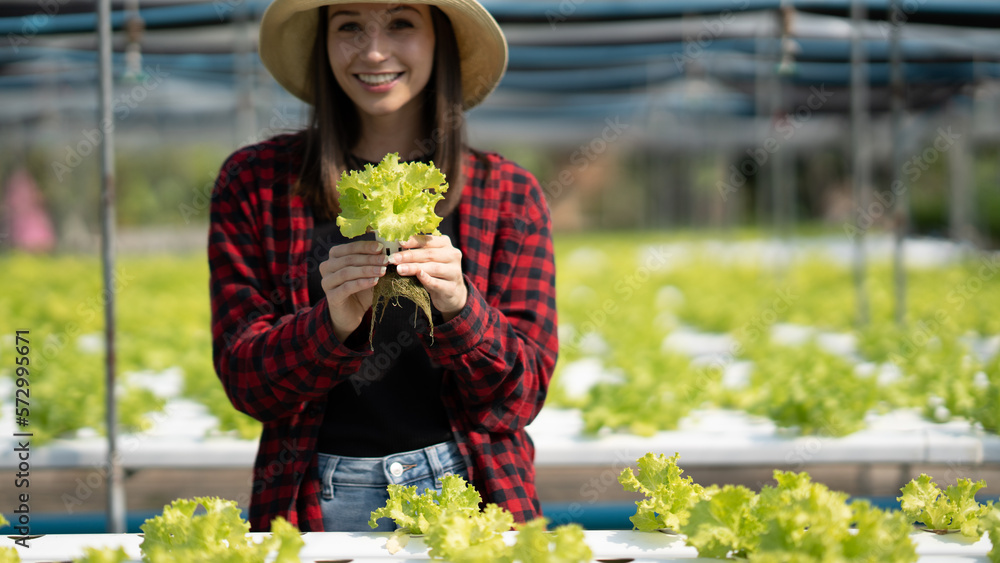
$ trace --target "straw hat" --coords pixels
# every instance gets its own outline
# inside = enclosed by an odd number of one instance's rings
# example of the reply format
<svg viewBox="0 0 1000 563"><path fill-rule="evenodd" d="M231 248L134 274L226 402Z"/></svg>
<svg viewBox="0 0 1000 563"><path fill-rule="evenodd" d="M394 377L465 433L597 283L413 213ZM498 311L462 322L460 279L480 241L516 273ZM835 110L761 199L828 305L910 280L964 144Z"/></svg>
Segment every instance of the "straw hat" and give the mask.
<svg viewBox="0 0 1000 563"><path fill-rule="evenodd" d="M312 89L309 62L315 39L318 22L319 10L322 6L354 3L346 0L275 0L264 13L260 26L259 52L262 62L279 84L295 96L312 104ZM479 104L493 91L503 75L507 64L507 42L499 26L483 6L474 0L411 0L405 3L434 5L441 9L452 22L460 55L464 108L469 109Z"/></svg>

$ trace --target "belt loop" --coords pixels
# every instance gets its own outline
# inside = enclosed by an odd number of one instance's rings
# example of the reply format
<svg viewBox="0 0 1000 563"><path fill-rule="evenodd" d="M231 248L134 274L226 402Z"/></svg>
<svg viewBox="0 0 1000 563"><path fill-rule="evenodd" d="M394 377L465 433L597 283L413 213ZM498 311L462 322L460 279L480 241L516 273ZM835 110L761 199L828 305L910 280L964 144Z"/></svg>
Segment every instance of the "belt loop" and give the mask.
<svg viewBox="0 0 1000 563"><path fill-rule="evenodd" d="M428 461L433 478L435 489L441 489L441 483L440 479L444 476L444 468L438 456L438 449L441 445L434 445L423 448L424 453Z"/></svg>
<svg viewBox="0 0 1000 563"><path fill-rule="evenodd" d="M318 454L319 456L321 475L321 494L323 499L330 500L334 499L333 475L340 460L339 456L327 454Z"/></svg>
<svg viewBox="0 0 1000 563"><path fill-rule="evenodd" d="M457 444L454 440L452 440L445 443L445 453L447 454L449 466L460 462L464 467L465 461Z"/></svg>

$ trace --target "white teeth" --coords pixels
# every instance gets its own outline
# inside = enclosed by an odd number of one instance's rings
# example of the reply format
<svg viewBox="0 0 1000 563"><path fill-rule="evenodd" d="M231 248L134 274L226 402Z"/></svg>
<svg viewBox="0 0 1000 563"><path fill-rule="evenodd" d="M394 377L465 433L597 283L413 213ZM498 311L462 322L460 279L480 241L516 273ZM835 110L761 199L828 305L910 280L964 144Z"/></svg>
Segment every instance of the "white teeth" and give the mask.
<svg viewBox="0 0 1000 563"><path fill-rule="evenodd" d="M375 86L388 83L398 78L403 73L392 73L390 74L357 74L358 78L363 82L369 85Z"/></svg>

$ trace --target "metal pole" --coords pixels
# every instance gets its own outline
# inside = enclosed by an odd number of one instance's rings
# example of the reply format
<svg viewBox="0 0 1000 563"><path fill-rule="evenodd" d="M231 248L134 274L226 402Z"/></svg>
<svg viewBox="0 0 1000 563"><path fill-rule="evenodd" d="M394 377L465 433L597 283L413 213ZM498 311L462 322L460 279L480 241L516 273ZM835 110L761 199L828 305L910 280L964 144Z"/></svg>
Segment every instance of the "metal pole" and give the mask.
<svg viewBox="0 0 1000 563"><path fill-rule="evenodd" d="M143 78L142 63L141 42L144 26L139 10L139 0L126 0L124 6L126 15L125 20L125 25L127 41L125 49L125 67L124 76L129 80L138 81Z"/></svg>
<svg viewBox="0 0 1000 563"><path fill-rule="evenodd" d="M779 120L787 117L784 113L782 94L781 61L783 53L785 33L783 28L784 14L782 10L777 10L772 13L775 20L773 49L770 50L771 59L768 65L768 84L770 104L769 113L770 120L769 135L775 133ZM771 158L771 172L768 178L768 182L771 200L772 223L775 235L785 243L787 238L785 210L792 195L787 192L786 153L789 149L787 144L779 147Z"/></svg>
<svg viewBox="0 0 1000 563"><path fill-rule="evenodd" d="M754 149L760 147L770 132L773 120L769 101L773 93L769 91L770 81L770 76L773 70L772 50L768 47L771 40L771 31L762 16L755 39L754 61L755 75L755 92L754 96L755 104L754 127L757 132L756 138L756 146L741 155L740 162L749 157L755 160L753 156ZM771 193L769 181L769 170L757 162L754 167L756 172L754 198L755 223L762 231L770 202L767 196Z"/></svg>
<svg viewBox="0 0 1000 563"><path fill-rule="evenodd" d="M948 164L950 180L949 193L949 229L952 240L964 246L973 242L974 236L971 219L972 205L972 187L973 183L971 147L969 142L970 118L967 107L963 104L953 104L952 109L954 117L951 121L960 133L956 135L954 142L948 153Z"/></svg>
<svg viewBox="0 0 1000 563"><path fill-rule="evenodd" d="M115 192L112 96L112 69L111 52L112 48L110 0L98 0L99 26L100 127L105 137L101 146L102 168L101 212L102 237L101 249L105 303L106 389L106 421L108 445L107 519L106 528L109 533L122 533L126 532L123 475L117 450L117 421L115 399L115 297L113 272L115 259L114 251L115 231Z"/></svg>
<svg viewBox="0 0 1000 563"><path fill-rule="evenodd" d="M794 212L796 204L795 173L794 166L795 158L794 143L784 139L773 156L773 169L771 177L772 190L775 200L773 207L775 229L783 251L782 262L779 267L781 273L786 274L791 264L793 247L790 243L794 225ZM790 116L784 96L784 84L787 77L795 74L794 62L793 31L794 9L789 0L782 0L780 9L775 12L776 37L775 60L772 72L772 132L777 133L779 120L788 120Z"/></svg>
<svg viewBox="0 0 1000 563"><path fill-rule="evenodd" d="M906 320L906 290L907 282L904 259L904 242L909 226L909 194L901 173L904 157L903 153L904 141L903 126L904 100L904 81L900 40L901 28L904 23L900 0L891 0L890 11L890 66L892 142L892 180L890 186L891 193L895 196L893 212L895 234L893 259L895 294L895 320L898 325L903 325Z"/></svg>
<svg viewBox="0 0 1000 563"><path fill-rule="evenodd" d="M865 285L866 273L865 230L871 226L862 224L868 202L867 189L870 177L870 152L867 148L868 140L868 70L861 26L867 17L867 8L864 0L852 0L851 13L852 36L851 41L851 135L853 179L853 198L856 210L853 252L853 270L857 304L858 321L861 326L869 322L869 308Z"/></svg>

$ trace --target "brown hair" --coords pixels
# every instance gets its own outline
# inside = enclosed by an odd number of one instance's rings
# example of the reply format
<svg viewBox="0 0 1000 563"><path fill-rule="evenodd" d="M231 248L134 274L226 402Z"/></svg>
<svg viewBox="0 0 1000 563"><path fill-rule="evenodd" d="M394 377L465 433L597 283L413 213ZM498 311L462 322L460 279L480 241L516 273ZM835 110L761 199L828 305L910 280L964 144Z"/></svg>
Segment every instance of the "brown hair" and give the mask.
<svg viewBox="0 0 1000 563"><path fill-rule="evenodd" d="M352 167L350 151L360 138L360 120L355 106L337 82L331 70L326 46L328 23L323 7L320 14L311 60L313 88L313 101L309 125L303 132L304 145L302 166L294 191L316 210L320 218L331 219L339 213L336 188L341 172ZM411 154L400 154L401 160L411 160L429 155L436 166L442 170L449 184L445 197L437 205L436 212L442 216L449 214L458 206L463 186L462 170L465 126L462 105L462 88L459 53L453 29L448 17L437 7L430 8L435 38L433 69L423 93L424 110L423 137L417 140Z"/></svg>

